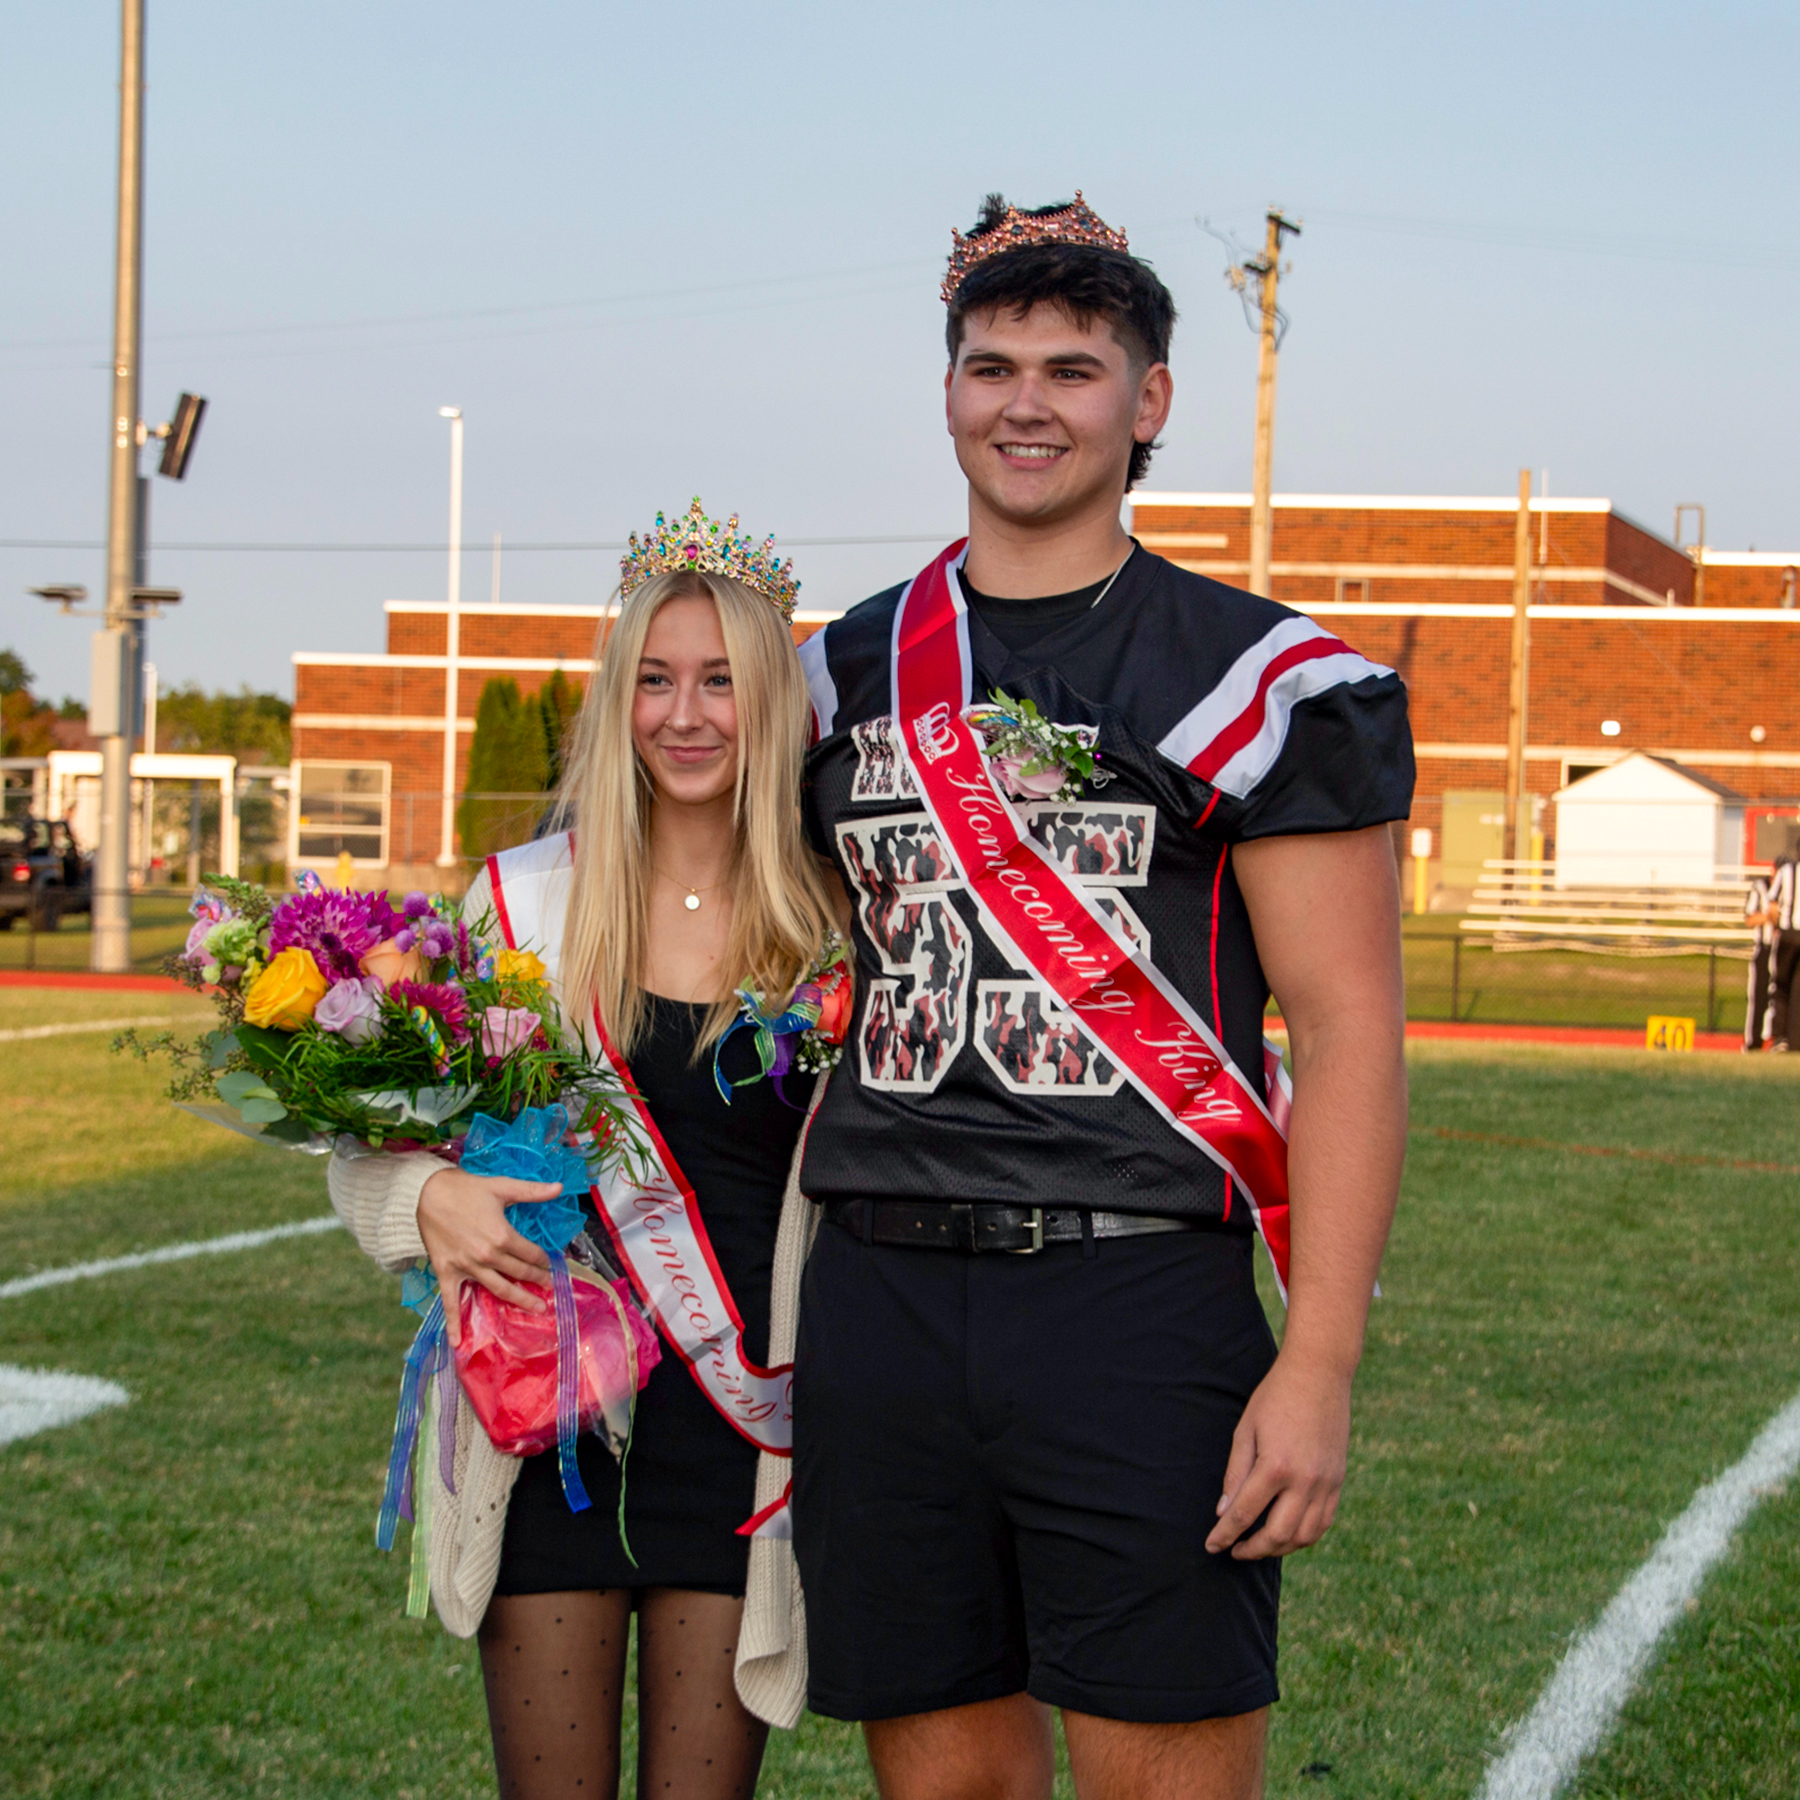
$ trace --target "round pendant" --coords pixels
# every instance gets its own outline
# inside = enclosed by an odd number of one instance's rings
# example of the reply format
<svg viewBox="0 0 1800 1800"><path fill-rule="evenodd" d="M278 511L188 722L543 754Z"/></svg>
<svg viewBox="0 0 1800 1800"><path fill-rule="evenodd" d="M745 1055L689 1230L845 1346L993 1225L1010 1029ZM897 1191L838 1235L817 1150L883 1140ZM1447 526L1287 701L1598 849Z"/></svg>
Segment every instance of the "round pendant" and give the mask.
<svg viewBox="0 0 1800 1800"><path fill-rule="evenodd" d="M699 910L702 903L697 892L690 892L684 899L683 904L685 908L691 912Z"/></svg>

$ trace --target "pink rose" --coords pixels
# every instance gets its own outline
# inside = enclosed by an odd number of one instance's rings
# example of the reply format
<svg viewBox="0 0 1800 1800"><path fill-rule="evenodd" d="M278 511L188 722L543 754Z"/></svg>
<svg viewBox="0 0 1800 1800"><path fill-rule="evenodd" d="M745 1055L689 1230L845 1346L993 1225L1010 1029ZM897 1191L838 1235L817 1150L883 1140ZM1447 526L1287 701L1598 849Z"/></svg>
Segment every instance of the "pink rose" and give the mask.
<svg viewBox="0 0 1800 1800"><path fill-rule="evenodd" d="M418 981L424 979L426 972L426 959L417 947L402 951L393 938L389 938L361 956L358 966L364 975L374 977L386 988L400 981Z"/></svg>
<svg viewBox="0 0 1800 1800"><path fill-rule="evenodd" d="M1063 786L1068 772L1060 765L1052 765L1031 774L1024 773L1025 763L1037 759L1012 755L1000 755L992 759L998 780L1009 796L1016 798L1046 799L1055 797Z"/></svg>
<svg viewBox="0 0 1800 1800"><path fill-rule="evenodd" d="M501 1061L531 1041L542 1022L539 1015L529 1010L520 1008L490 1007L483 1013L480 1029L481 1047L486 1057L493 1062Z"/></svg>

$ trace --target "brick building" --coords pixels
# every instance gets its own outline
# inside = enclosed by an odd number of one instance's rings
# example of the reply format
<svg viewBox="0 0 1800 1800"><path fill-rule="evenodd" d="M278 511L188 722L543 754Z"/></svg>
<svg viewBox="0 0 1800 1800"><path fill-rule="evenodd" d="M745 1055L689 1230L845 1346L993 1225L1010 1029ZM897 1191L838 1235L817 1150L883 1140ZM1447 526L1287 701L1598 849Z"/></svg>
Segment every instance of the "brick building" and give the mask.
<svg viewBox="0 0 1800 1800"><path fill-rule="evenodd" d="M1705 550L1698 599L1695 557L1621 515L1605 499L1534 500L1527 789L1544 803L1572 776L1638 748L1677 760L1747 799L1745 860L1760 860L1787 841L1777 820L1800 816L1800 611L1794 605L1796 555ZM1438 871L1449 888L1498 849L1494 797L1503 786L1516 502L1509 498L1275 496L1271 575L1274 598L1318 618L1365 654L1398 669L1409 685L1420 774L1413 823L1431 828L1453 865ZM327 864L344 848L364 867L417 870L435 863L442 844L447 622L444 602L388 601L386 654L297 653L295 663L293 857ZM490 676L510 675L530 694L557 668L584 680L605 608L468 605L461 607L456 680L456 769L460 789L479 694ZM1132 527L1148 548L1229 583L1248 579L1249 495L1141 493L1131 497ZM802 612L794 629L801 639L833 615Z"/></svg>

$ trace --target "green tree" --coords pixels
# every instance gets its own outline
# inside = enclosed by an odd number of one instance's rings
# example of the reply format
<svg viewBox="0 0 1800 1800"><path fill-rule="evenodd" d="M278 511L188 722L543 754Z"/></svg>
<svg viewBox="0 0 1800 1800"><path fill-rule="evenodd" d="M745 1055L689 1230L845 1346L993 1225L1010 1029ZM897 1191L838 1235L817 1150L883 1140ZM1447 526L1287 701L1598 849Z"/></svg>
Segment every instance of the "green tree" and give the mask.
<svg viewBox="0 0 1800 1800"><path fill-rule="evenodd" d="M32 693L33 674L15 650L0 650L0 756L44 756L54 745L51 725L56 715L50 707L40 702Z"/></svg>
<svg viewBox="0 0 1800 1800"><path fill-rule="evenodd" d="M553 671L549 679L540 688L535 698L541 713L548 763L547 787L553 788L561 782L565 747L583 696L580 687L559 668Z"/></svg>
<svg viewBox="0 0 1800 1800"><path fill-rule="evenodd" d="M157 742L158 751L191 754L232 755L252 764L287 764L291 755L291 704L277 695L242 688L237 692L207 692L191 683L158 695Z"/></svg>
<svg viewBox="0 0 1800 1800"><path fill-rule="evenodd" d="M482 857L528 837L540 808L515 797L541 794L548 785L550 768L542 712L535 698L525 701L511 676L487 680L478 703L464 795L458 809L458 830L464 856Z"/></svg>

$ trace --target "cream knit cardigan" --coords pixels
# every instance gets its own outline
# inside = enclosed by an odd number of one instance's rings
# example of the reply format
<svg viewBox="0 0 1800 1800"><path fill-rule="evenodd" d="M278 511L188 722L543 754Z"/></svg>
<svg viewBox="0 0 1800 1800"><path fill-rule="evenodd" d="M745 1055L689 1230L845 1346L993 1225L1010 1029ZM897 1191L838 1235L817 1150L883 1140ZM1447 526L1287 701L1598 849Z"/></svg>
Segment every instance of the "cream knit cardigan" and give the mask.
<svg viewBox="0 0 1800 1800"><path fill-rule="evenodd" d="M453 1465L456 1493L447 1490L434 1460L429 1571L431 1595L442 1623L454 1636L472 1637L481 1623L496 1582L507 1505L521 1462L496 1450L466 1403L458 1407ZM792 1727L805 1705L807 1670L803 1598L791 1540L755 1537L750 1543L748 1584L735 1669L737 1690L749 1711L773 1725ZM390 1274L404 1271L426 1256L416 1217L423 1185L445 1165L429 1154L334 1156L327 1171L331 1204L367 1255ZM817 1227L818 1212L799 1191L798 1175L805 1134L803 1130L790 1168L775 1246L768 1358L771 1366L793 1361L796 1341L800 1275ZM758 1510L779 1498L790 1477L792 1461L763 1451L758 1458L754 1499ZM474 919L491 906L491 890L484 870L464 901L464 917ZM816 1082L807 1121L824 1091L825 1075Z"/></svg>

